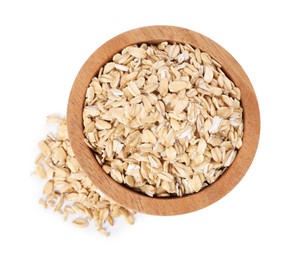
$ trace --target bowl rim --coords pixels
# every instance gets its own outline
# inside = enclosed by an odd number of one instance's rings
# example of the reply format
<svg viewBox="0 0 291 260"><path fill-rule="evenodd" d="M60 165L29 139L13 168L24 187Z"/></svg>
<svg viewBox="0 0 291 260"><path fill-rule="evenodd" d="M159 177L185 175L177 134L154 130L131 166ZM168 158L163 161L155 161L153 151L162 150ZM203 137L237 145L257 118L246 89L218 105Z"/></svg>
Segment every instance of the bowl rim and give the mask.
<svg viewBox="0 0 291 260"><path fill-rule="evenodd" d="M72 148L78 162L85 173L93 182L97 188L107 196L125 207L137 212L155 215L175 215L189 213L203 208L215 202L223 197L233 189L245 175L253 160L258 146L260 131L260 116L257 98L251 83L247 75L239 64L225 49L215 42L207 37L191 30L179 27L158 25L138 28L120 34L111 39L98 48L87 60L81 68L77 75L72 87L69 98L67 110L67 117L68 133ZM111 59L113 55L130 45L142 43L159 43L165 41L172 42L187 43L206 52L221 64L224 71L241 91L242 101L242 106L244 110L244 131L243 144L231 166L222 174L217 181L203 189L197 193L186 195L182 197L170 197L164 198L150 197L119 184L103 171L94 156L91 150L84 141L82 112L87 88L92 79L103 65Z"/></svg>

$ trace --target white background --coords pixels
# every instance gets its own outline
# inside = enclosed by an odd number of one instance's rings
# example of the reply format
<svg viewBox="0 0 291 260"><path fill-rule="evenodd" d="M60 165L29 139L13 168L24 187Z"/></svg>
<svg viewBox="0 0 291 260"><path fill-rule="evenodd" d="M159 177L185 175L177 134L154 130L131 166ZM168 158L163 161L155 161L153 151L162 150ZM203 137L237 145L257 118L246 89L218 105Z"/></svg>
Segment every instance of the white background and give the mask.
<svg viewBox="0 0 291 260"><path fill-rule="evenodd" d="M291 241L291 224L290 117L290 104L291 46L290 33L291 15L287 0L265 1L136 1L123 0L119 1L30 1L0 1L0 101L1 137L0 150L1 154L0 215L0 259L183 259L281 259L291 259L290 245ZM34 159L38 152L37 143L49 131L44 118L49 114L58 112L65 116L68 97L72 83L79 69L92 52L115 35L137 27L157 24L182 26L199 32L211 38L227 49L241 64L251 79L259 100L262 124L261 139L256 157L246 176L234 190L218 202L200 211L185 215L172 217L158 217L140 214L136 215L136 225L130 226L120 219L108 239L91 229L78 229L63 221L60 216L42 208L38 203L42 183L30 174L34 168Z"/></svg>

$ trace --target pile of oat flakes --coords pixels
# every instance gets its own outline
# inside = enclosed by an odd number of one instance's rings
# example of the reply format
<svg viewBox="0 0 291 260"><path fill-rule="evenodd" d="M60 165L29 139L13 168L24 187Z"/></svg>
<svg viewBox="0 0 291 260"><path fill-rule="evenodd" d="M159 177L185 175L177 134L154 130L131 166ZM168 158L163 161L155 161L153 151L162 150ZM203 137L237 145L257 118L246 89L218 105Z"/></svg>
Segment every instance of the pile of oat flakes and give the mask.
<svg viewBox="0 0 291 260"><path fill-rule="evenodd" d="M39 145L41 152L36 160L35 173L42 179L47 181L43 188L43 197L38 202L46 208L51 208L62 215L65 221L69 216L73 217L73 224L78 227L87 227L91 221L93 222L99 232L104 235L108 236L109 234L106 230L105 226L109 224L113 226L115 217L123 216L129 224L134 224L134 213L128 210L122 206L107 198L100 193L91 181L84 173L80 167L73 153L68 137L66 120L54 115L48 117L48 121L58 124L58 129L56 134L48 134L45 140L41 141Z"/></svg>

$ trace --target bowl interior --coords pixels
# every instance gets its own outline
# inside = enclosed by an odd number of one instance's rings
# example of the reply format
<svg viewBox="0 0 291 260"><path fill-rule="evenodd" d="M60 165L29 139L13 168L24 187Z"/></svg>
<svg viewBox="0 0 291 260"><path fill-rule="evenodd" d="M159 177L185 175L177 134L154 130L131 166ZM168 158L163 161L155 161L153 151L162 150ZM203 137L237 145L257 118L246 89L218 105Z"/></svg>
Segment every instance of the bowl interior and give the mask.
<svg viewBox="0 0 291 260"><path fill-rule="evenodd" d="M67 115L69 136L75 155L83 170L100 190L109 197L126 207L135 211L149 214L160 215L174 215L186 213L198 210L211 204L220 199L236 186L245 174L249 167L254 157L258 143L260 131L260 120L258 104L254 90L245 72L235 59L222 47L210 39L196 32L183 28L168 26L150 26L136 29L126 32L115 37L104 44L93 53L85 63L79 72L74 82L69 98ZM153 198L134 191L116 182L108 175L104 172L96 160L91 149L84 143L83 125L82 112L87 88L92 79L98 72L100 68L114 56L118 52L130 45L142 43L159 43L164 41L184 43L183 44L187 43L206 52L220 63L225 73L241 91L242 101L242 106L244 110L244 130L243 145L238 152L233 164L229 167L217 181L196 193L181 197L159 198Z"/></svg>

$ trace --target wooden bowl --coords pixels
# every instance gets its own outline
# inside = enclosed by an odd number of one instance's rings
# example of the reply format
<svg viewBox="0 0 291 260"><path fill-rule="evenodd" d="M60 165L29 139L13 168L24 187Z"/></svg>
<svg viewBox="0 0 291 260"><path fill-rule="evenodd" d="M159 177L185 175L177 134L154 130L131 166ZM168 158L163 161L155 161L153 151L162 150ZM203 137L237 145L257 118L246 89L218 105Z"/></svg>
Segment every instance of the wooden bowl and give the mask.
<svg viewBox="0 0 291 260"><path fill-rule="evenodd" d="M76 157L82 168L93 182L104 194L126 207L135 211L156 215L176 215L195 211L205 207L217 201L229 192L235 187L245 174L253 160L257 148L260 131L260 118L258 104L254 90L245 72L235 59L222 47L210 39L196 32L183 28L168 26L150 26L136 29L123 33L115 37L104 44L93 53L85 63L79 72L75 80L70 94L67 114L69 138ZM241 90L242 104L244 111L244 129L243 146L239 151L233 163L216 182L212 184L195 194L172 198L153 198L134 191L116 182L102 170L89 147L84 143L82 111L85 99L85 94L88 86L92 78L96 75L100 68L114 56L118 52L130 45L141 43L159 43L164 41L175 42L186 44L187 43L208 53L222 65L222 68L227 75Z"/></svg>

